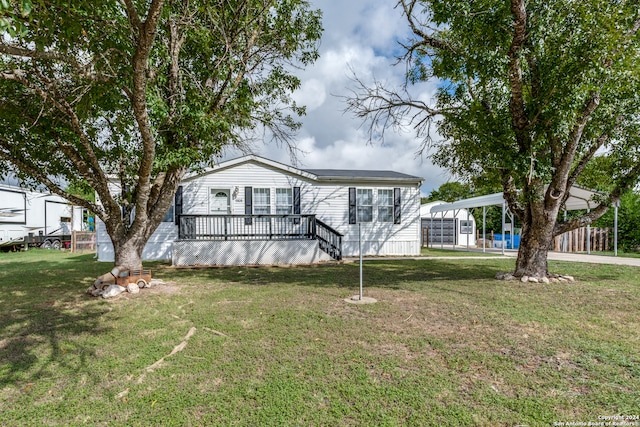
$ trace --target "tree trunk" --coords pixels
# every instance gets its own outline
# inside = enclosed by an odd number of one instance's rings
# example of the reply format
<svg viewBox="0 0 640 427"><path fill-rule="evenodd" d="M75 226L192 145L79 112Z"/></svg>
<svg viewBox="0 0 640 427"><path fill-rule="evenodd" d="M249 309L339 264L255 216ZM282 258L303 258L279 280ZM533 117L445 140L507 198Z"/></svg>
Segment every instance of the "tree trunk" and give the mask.
<svg viewBox="0 0 640 427"><path fill-rule="evenodd" d="M547 255L553 241L553 229L555 225L555 221L544 218L535 218L530 224L523 221L523 225L519 250L516 262L516 268L514 274L517 277L527 276L540 278L549 276L548 270Z"/></svg>
<svg viewBox="0 0 640 427"><path fill-rule="evenodd" d="M133 237L126 240L122 239L118 239L112 240L114 249L115 263L116 266L121 266L131 270L136 269L142 269L142 254L146 241L143 239Z"/></svg>

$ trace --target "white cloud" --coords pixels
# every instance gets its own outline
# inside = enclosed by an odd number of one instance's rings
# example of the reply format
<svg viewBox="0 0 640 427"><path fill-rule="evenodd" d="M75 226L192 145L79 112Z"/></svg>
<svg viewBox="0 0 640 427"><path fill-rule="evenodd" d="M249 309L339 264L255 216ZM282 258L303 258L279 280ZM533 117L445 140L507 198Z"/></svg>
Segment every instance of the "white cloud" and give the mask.
<svg viewBox="0 0 640 427"><path fill-rule="evenodd" d="M296 102L301 105L305 105L307 108L307 113L311 112L319 107L325 102L326 96L325 84L319 79L312 78L303 82L300 89L294 93L293 97Z"/></svg>

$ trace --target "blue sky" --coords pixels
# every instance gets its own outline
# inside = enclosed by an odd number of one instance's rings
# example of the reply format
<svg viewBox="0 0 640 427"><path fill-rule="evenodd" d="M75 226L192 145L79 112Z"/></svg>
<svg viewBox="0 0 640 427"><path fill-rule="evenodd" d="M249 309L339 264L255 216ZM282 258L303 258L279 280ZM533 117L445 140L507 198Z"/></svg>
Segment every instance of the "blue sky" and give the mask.
<svg viewBox="0 0 640 427"><path fill-rule="evenodd" d="M408 27L394 0L310 0L313 6L323 11L324 34L320 46L320 58L315 64L298 74L302 81L302 88L295 93L295 100L307 106L307 116L302 119L303 125L296 137L298 147L306 154L299 155L299 166L303 168L329 168L394 170L426 178L421 191L426 194L452 178L448 173L434 166L424 157L415 157L420 144L409 128L399 133L387 132L384 143L378 141L368 145L368 135L360 120L348 113L344 113L345 104L340 97L348 95L353 84L350 78L352 68L365 83L372 81L374 75L378 80L399 86L403 81L404 65L393 66L399 48L398 41L407 38ZM271 144L255 146L255 153L284 163L291 163L287 149ZM424 100L432 100L439 82L429 82L412 88L413 95Z"/></svg>

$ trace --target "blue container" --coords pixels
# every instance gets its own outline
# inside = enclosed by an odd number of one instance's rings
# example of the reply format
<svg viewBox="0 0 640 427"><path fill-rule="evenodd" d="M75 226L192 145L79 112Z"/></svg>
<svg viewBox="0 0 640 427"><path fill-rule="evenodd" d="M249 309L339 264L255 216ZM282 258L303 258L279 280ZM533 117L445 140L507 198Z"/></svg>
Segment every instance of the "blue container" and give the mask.
<svg viewBox="0 0 640 427"><path fill-rule="evenodd" d="M516 234L513 239L513 249L519 249L520 243L520 235Z"/></svg>
<svg viewBox="0 0 640 427"><path fill-rule="evenodd" d="M520 245L520 235L515 235L512 240L511 234L494 234L494 241L502 242L504 238L504 244L506 249L518 249ZM494 247L502 247L502 243L500 244L494 245Z"/></svg>

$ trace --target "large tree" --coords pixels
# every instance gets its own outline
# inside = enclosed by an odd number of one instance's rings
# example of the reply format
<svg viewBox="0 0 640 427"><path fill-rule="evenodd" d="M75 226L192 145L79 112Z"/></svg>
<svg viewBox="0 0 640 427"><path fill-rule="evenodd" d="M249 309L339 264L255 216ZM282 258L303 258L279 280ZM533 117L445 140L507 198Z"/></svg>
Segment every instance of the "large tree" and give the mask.
<svg viewBox="0 0 640 427"><path fill-rule="evenodd" d="M554 236L596 220L628 189L637 182L640 171L639 109L640 105L640 9L636 1L568 0L402 0L397 4L407 20L413 36L402 45L408 72L406 86L396 89L377 82L372 85L361 84L349 101L349 108L369 123L371 135L378 135L386 127L413 124L418 135L424 139L425 148L439 147L430 152L435 162L464 178L494 180L501 183L510 209L522 222L521 246L516 263L515 276L548 276L547 254ZM590 212L566 221L558 219L570 189L596 154L610 157L614 165L610 190ZM439 89L432 103L411 94L412 82L436 81Z"/></svg>
<svg viewBox="0 0 640 427"><path fill-rule="evenodd" d="M14 171L24 179L45 184L49 190L93 211L102 219L114 245L116 264L139 268L142 249L167 212L180 181L187 169L209 165L226 145L240 145L261 132L286 141L299 126L294 117L305 112L289 96L300 84L292 72L315 61L321 31L321 13L302 0L23 0L0 2L0 173ZM98 194L100 204L66 191L67 184L82 181Z"/></svg>

